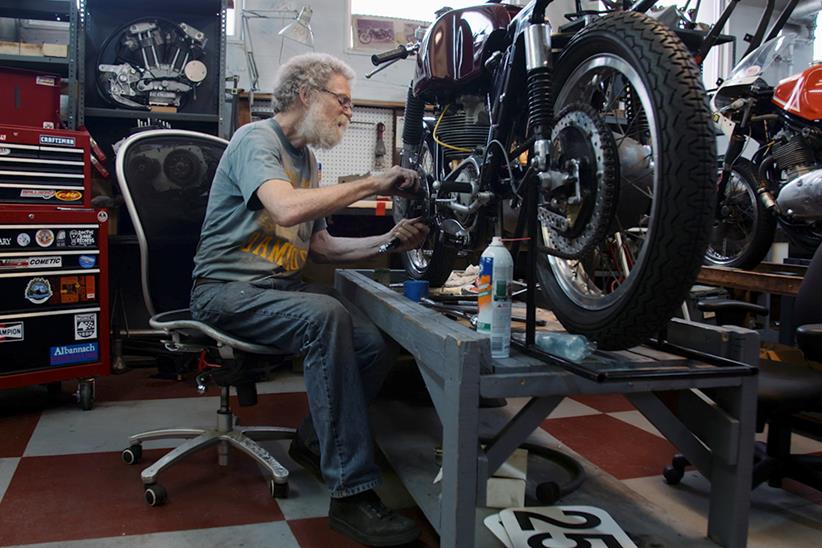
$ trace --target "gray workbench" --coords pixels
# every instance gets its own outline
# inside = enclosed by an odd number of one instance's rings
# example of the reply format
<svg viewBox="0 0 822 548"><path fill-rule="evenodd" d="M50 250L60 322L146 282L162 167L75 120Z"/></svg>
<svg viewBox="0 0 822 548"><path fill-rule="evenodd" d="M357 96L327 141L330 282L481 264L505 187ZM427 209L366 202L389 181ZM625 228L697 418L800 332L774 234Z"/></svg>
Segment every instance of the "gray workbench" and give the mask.
<svg viewBox="0 0 822 548"><path fill-rule="evenodd" d="M377 442L432 525L439 531L442 547L475 547L476 508L484 505L486 481L507 458L567 395L621 393L694 464L711 483L708 536L720 545L734 548L746 546L750 497L756 399L756 375L709 375L712 366L645 348L604 356L600 353L594 360L634 361L641 365L660 360L674 369L686 372L673 379L648 377L599 383L515 352L508 359L491 359L489 341L470 329L416 303L372 280L365 271L337 270L334 286L346 297L357 305L387 334L414 356L441 422L443 479L439 486L403 478L414 473L430 474L422 463L410 464L402 444L382 441L377 433ZM496 434L484 450L480 448L479 398L527 397L531 398ZM654 394L660 391L679 391L678 406L672 411ZM394 429L412 431L424 421L394 423Z"/></svg>

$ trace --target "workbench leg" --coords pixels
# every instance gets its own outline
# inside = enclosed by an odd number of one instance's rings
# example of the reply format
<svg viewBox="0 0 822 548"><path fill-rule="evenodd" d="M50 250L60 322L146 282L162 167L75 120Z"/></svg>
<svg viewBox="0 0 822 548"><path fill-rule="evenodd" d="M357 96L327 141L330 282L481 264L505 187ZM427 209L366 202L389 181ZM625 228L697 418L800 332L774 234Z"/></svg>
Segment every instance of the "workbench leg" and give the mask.
<svg viewBox="0 0 822 548"><path fill-rule="evenodd" d="M467 382L445 381L445 408L441 418L443 429L443 457L442 461L443 473L441 489L440 514L440 543L443 548L474 547L477 494L477 478L479 441L478 428L478 409L479 393L478 384Z"/></svg>
<svg viewBox="0 0 822 548"><path fill-rule="evenodd" d="M737 462L730 464L715 456L712 459L710 506L708 525L708 537L726 548L742 548L746 546L748 532L755 428L757 376L743 377L741 387L733 389L720 389L716 391L716 401L729 415L738 420L739 432L737 454Z"/></svg>

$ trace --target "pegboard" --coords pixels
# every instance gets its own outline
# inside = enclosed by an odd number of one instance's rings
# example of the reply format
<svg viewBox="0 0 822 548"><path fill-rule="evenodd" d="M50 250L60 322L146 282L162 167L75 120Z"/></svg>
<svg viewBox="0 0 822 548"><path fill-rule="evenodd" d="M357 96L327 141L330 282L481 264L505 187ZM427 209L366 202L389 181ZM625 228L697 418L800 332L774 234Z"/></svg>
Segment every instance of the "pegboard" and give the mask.
<svg viewBox="0 0 822 548"><path fill-rule="evenodd" d="M341 177L379 172L392 167L395 134L394 121L394 110L386 108L366 107L355 107L352 120L341 141L337 146L329 150L313 150L322 169L321 186L336 185ZM377 125L381 122L385 124L384 139L386 154L383 158L383 169L375 169L375 152L377 137Z"/></svg>

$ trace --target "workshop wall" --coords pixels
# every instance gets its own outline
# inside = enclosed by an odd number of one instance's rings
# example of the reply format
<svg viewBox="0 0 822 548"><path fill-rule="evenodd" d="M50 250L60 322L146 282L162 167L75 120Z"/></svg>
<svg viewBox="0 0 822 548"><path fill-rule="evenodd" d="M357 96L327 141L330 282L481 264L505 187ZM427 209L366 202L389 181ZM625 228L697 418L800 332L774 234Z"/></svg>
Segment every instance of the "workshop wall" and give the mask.
<svg viewBox="0 0 822 548"><path fill-rule="evenodd" d="M353 94L356 100L366 100L404 102L407 86L413 74L413 59L401 61L367 81L363 76L373 68L369 54L351 52L347 46L348 34L348 0L305 0L301 1L263 0L246 0L246 7L253 9L298 9L303 5L310 5L314 11L311 23L315 41L314 51L330 53L343 59L352 66L357 73ZM273 84L273 77L278 66L293 55L313 51L307 47L281 38L276 34L290 21L286 19L250 20L255 60L260 76L259 86L262 91L269 92ZM243 45L238 36L229 43L226 72L228 76L236 74L240 76L240 87L247 88L249 81ZM551 21L564 22L564 14L573 10L573 0L555 0L548 10ZM447 5L447 0L443 0L443 5Z"/></svg>

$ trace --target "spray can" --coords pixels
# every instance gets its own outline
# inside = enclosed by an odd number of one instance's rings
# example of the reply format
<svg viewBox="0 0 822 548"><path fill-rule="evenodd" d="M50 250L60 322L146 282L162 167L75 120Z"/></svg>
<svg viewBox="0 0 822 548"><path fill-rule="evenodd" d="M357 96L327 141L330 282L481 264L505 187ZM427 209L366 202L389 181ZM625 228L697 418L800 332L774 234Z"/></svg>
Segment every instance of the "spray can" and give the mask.
<svg viewBox="0 0 822 548"><path fill-rule="evenodd" d="M503 358L510 356L511 310L511 284L513 277L513 260L511 254L504 245L500 237L494 237L491 243L481 255L480 264L477 331L489 335L491 339L491 353L493 358Z"/></svg>

